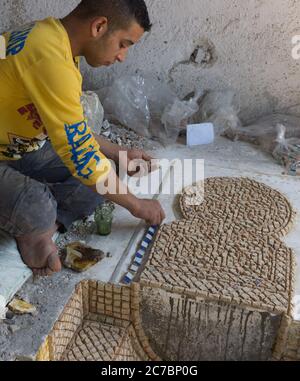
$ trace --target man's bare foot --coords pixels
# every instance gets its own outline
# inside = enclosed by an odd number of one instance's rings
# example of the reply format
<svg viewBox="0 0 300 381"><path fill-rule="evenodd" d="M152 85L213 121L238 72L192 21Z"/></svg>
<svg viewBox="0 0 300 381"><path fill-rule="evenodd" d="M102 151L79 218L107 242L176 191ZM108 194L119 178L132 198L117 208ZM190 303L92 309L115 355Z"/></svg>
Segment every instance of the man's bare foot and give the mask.
<svg viewBox="0 0 300 381"><path fill-rule="evenodd" d="M25 264L33 271L34 275L43 276L50 276L57 272L61 271L61 267L62 268L60 259L58 255L58 250L56 246L53 242L52 238L58 227L57 225L47 232L38 235L36 234L29 235L16 238L17 244L22 258Z"/></svg>

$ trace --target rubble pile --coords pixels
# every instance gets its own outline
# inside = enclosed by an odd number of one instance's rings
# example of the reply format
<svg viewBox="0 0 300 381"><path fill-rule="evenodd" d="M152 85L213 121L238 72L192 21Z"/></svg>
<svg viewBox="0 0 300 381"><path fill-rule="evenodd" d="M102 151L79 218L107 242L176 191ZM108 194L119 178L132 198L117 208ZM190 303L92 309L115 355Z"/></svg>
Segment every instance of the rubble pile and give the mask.
<svg viewBox="0 0 300 381"><path fill-rule="evenodd" d="M139 135L132 130L125 127L118 126L114 124L110 123L106 120L105 120L102 127L101 136L120 146L123 146L130 149L145 149L148 145L148 139Z"/></svg>

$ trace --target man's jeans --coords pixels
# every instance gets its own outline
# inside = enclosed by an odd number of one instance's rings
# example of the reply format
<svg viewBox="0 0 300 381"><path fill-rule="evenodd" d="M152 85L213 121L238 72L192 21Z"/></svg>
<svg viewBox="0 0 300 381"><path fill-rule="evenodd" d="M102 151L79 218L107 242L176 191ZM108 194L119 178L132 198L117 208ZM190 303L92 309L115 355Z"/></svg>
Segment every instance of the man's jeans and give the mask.
<svg viewBox="0 0 300 381"><path fill-rule="evenodd" d="M57 222L62 225L65 231L77 220L91 215L99 204L103 203L104 199L95 193L72 176L70 172L53 149L50 142L46 142L42 149L38 151L26 154L20 161L4 161L0 162L0 228L16 238L27 234L47 232Z"/></svg>

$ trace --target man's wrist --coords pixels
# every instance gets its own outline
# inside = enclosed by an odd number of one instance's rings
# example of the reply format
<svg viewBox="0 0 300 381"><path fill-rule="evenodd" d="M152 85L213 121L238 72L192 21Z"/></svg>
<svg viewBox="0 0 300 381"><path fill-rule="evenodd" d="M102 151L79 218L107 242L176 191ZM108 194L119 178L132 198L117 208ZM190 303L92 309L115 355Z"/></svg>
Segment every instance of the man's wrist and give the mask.
<svg viewBox="0 0 300 381"><path fill-rule="evenodd" d="M140 201L137 197L129 193L126 198L124 207L128 210L133 214L135 214L138 210L140 204L139 200Z"/></svg>
<svg viewBox="0 0 300 381"><path fill-rule="evenodd" d="M113 159L111 159L117 163L119 163L120 157L120 153L123 152L127 153L128 151L129 150L125 147L120 147L122 146L115 145L113 153Z"/></svg>
<svg viewBox="0 0 300 381"><path fill-rule="evenodd" d="M121 147L116 144L109 141L98 135L94 135L100 147L101 152L109 159L110 159L117 163L119 162L119 155L120 151L127 151L127 149L123 147Z"/></svg>
<svg viewBox="0 0 300 381"><path fill-rule="evenodd" d="M110 159L114 161L116 163L118 162L119 152L118 146L114 145L113 144L109 153Z"/></svg>

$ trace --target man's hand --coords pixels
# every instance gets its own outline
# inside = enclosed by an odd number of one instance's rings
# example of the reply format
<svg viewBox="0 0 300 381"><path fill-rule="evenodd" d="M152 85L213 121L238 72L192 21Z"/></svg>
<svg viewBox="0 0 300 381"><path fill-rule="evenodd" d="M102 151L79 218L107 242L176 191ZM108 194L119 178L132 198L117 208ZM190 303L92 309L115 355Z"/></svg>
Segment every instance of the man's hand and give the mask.
<svg viewBox="0 0 300 381"><path fill-rule="evenodd" d="M108 158L119 164L121 169L125 172L130 176L134 176L141 177L145 176L159 168L158 161L152 157L142 150L132 149L128 149L124 147L121 147L108 141L102 137L97 135L94 135L98 143L99 143L101 152Z"/></svg>
<svg viewBox="0 0 300 381"><path fill-rule="evenodd" d="M132 215L137 218L144 220L147 224L152 225L160 225L166 217L161 205L158 201L150 200L140 200L140 198L134 207L131 211Z"/></svg>
<svg viewBox="0 0 300 381"><path fill-rule="evenodd" d="M159 168L155 159L142 150L132 149L127 151L127 169L126 166L125 157L120 159L120 166L125 170L126 170L129 176L136 176L141 177L145 176Z"/></svg>
<svg viewBox="0 0 300 381"><path fill-rule="evenodd" d="M165 218L165 214L160 203L158 201L150 200L146 200L138 199L137 197L130 193L130 191L126 185L120 181L114 169L111 169L106 180L102 182L100 182L95 186L91 186L91 189L104 197L109 200L125 208L135 217L144 220L147 224L152 225L160 225Z"/></svg>

